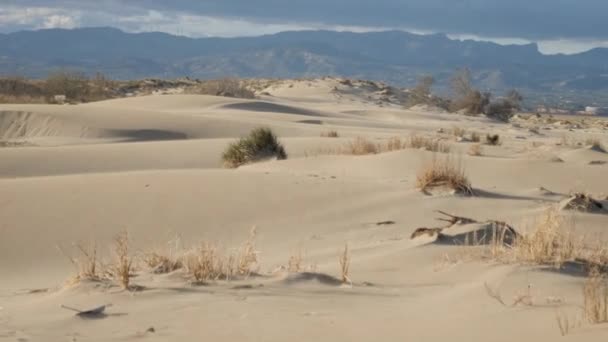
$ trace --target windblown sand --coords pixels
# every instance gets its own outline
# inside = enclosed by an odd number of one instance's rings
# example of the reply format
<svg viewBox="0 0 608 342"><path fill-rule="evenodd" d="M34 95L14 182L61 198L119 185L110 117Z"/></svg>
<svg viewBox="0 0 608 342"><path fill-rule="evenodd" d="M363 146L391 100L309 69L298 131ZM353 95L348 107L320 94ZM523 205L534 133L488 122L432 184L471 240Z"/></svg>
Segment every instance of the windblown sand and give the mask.
<svg viewBox="0 0 608 342"><path fill-rule="evenodd" d="M579 141L592 137L608 145L607 126L589 125L577 129L546 123L535 123L539 133L530 132L528 120L516 125L439 112L411 111L367 97L362 91L331 91L343 86L331 80L281 82L267 89L269 94L253 100L190 95L158 95L78 105L0 105L0 139L25 145L0 149L0 341L202 341L537 341L606 341L608 326L582 324L562 338L556 322L556 311L578 320L585 278L576 272L477 260L457 260L462 247L409 237L416 228L438 226L435 209L474 218L502 220L522 229L547 208L560 202L572 191L588 192L603 201L608 193L608 154L581 146L564 146L564 136ZM177 235L184 246L193 246L204 239L234 248L246 238L251 226L257 226L260 274L243 280L194 286L178 273L158 275L138 269L131 282L145 288L132 293L91 283L65 284L75 271L64 252L80 241L96 241L104 257L109 257L112 237L126 229L130 234L133 256L170 244ZM395 136L406 139L412 134L441 138L451 147L451 155L461 163L478 196L469 198L448 193L423 194L415 188L417 170L434 157L432 152L412 149L362 156L327 154L360 135L380 144ZM284 144L290 159L283 161L265 161L231 170L222 168L221 153L229 142L260 126L270 127ZM567 213L578 233L598 239L607 234L608 216L604 213ZM455 127L484 134L501 134L501 146L484 146L481 157L466 154L472 142L457 142L448 132ZM531 293L534 306L504 307L486 294L485 283L497 289L507 301L523 291ZM315 266L315 274L288 275L282 268L296 251L302 251L304 265ZM350 276L353 286L337 285L332 277L340 279L339 256L346 242L351 252ZM76 317L60 305L85 309L112 302L102 319L87 320ZM338 131L339 138L321 138L328 129Z"/></svg>

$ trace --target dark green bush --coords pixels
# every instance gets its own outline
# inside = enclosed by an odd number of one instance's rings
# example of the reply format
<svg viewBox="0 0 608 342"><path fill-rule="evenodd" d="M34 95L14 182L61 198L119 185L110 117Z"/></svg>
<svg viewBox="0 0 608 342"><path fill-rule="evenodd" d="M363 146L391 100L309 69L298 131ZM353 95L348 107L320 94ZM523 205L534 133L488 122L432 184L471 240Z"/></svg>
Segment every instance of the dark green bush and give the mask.
<svg viewBox="0 0 608 342"><path fill-rule="evenodd" d="M250 132L248 136L242 138L235 142L231 143L223 154L222 158L225 167L235 168L241 165L261 160L275 157L280 160L288 158L284 148L275 135L269 128L257 128Z"/></svg>

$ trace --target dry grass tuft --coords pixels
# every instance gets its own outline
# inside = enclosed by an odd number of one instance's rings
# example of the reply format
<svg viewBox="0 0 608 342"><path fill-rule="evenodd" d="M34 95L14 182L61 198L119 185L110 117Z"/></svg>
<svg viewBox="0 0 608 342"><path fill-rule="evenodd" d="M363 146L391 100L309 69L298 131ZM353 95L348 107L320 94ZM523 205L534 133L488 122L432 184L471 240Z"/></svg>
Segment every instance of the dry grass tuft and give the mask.
<svg viewBox="0 0 608 342"><path fill-rule="evenodd" d="M444 153L450 153L450 146L436 139L433 139L421 136L415 135L410 136L409 140L406 145L406 147L418 149L423 149L428 151Z"/></svg>
<svg viewBox="0 0 608 342"><path fill-rule="evenodd" d="M584 317L589 323L593 324L608 323L608 282L605 274L603 274L596 268L591 270L583 289L584 303Z"/></svg>
<svg viewBox="0 0 608 342"><path fill-rule="evenodd" d="M478 144L474 144L469 147L468 154L471 156L482 156L483 150L483 148L481 144L477 143Z"/></svg>
<svg viewBox="0 0 608 342"><path fill-rule="evenodd" d="M451 131L454 136L458 138L463 138L466 134L467 133L465 129L460 127L454 126L456 127L453 127L452 131Z"/></svg>
<svg viewBox="0 0 608 342"><path fill-rule="evenodd" d="M142 258L143 261L154 273L159 274L169 273L177 270L183 268L183 261L181 257L176 257L170 254L169 255L158 252L151 252L143 254Z"/></svg>
<svg viewBox="0 0 608 342"><path fill-rule="evenodd" d="M303 258L301 250L298 250L296 254L291 255L288 262L288 271L291 273L297 273L301 271L302 269Z"/></svg>
<svg viewBox="0 0 608 342"><path fill-rule="evenodd" d="M400 150L405 148L406 146L405 142L402 142L401 138L397 137L392 137L387 141L385 150L389 152L396 151Z"/></svg>
<svg viewBox="0 0 608 342"><path fill-rule="evenodd" d="M79 282L85 280L97 281L101 280L103 271L101 270L102 266L99 260L97 244L93 242L85 243L81 242L74 246L78 251L79 256L74 257L65 252L59 247L59 249L70 261L76 269L76 275L72 282Z"/></svg>
<svg viewBox="0 0 608 342"><path fill-rule="evenodd" d="M339 133L337 131L333 130L328 130L330 131L322 132L320 136L322 137L331 138L337 138L339 137Z"/></svg>
<svg viewBox="0 0 608 342"><path fill-rule="evenodd" d="M248 240L243 244L239 252L238 257L238 271L239 275L248 277L254 271L254 267L257 265L258 261L257 255L258 253L255 247L255 243L257 232L256 227L252 227Z"/></svg>
<svg viewBox="0 0 608 342"><path fill-rule="evenodd" d="M477 142L475 143L481 142L481 136L476 132L472 132L471 135L471 141L473 142Z"/></svg>
<svg viewBox="0 0 608 342"><path fill-rule="evenodd" d="M341 272L341 277L342 283L348 283L352 284L352 282L350 278L349 279L350 258L351 260L348 244L345 244L344 250L343 251L340 256L339 261Z"/></svg>
<svg viewBox="0 0 608 342"><path fill-rule="evenodd" d="M344 151L348 154L357 155L377 154L379 151L378 145L374 143L366 138L358 136L352 141L348 143L345 147Z"/></svg>
<svg viewBox="0 0 608 342"><path fill-rule="evenodd" d="M521 235L516 239L512 249L513 256L516 261L525 263L547 265L552 265L555 267L560 267L566 262L574 259L581 254L582 246L582 238L577 238L571 229L567 229L563 218L555 208L550 208L543 215L530 232Z"/></svg>
<svg viewBox="0 0 608 342"><path fill-rule="evenodd" d="M114 242L113 250L115 255L116 260L112 267L112 274L124 289L129 289L132 266L133 260L129 254L129 237L127 231L121 233L115 237Z"/></svg>
<svg viewBox="0 0 608 342"><path fill-rule="evenodd" d="M243 243L239 250L228 253L224 251L217 245L206 242L202 242L199 247L188 252L184 257L184 264L186 272L189 275L199 284L205 284L210 281L221 280L230 280L237 276L246 277L257 271L254 267L258 264L257 252L255 246L256 231L254 226L251 231L249 239Z"/></svg>
<svg viewBox="0 0 608 342"><path fill-rule="evenodd" d="M462 167L459 163L455 163L452 159L448 158L440 159L434 157L431 163L427 164L418 172L417 179L417 188L426 193L430 188L445 187L451 189L457 193L467 195L474 195L473 189Z"/></svg>

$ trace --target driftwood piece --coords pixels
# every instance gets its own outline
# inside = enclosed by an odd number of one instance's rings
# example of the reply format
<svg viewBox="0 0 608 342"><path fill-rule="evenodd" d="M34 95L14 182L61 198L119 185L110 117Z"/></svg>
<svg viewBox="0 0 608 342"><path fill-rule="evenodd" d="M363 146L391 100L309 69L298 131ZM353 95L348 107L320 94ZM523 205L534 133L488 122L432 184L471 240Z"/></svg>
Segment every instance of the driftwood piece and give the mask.
<svg viewBox="0 0 608 342"><path fill-rule="evenodd" d="M431 237L435 235L440 235L443 228L428 228L422 227L424 228L419 228L414 231L411 236L411 240L421 236L426 235L431 236Z"/></svg>
<svg viewBox="0 0 608 342"><path fill-rule="evenodd" d="M470 218L452 215L447 213L443 211L438 210L436 212L443 215L449 217L447 218L437 218L436 220L442 221L450 223L450 225L444 228L450 228L456 224L461 225L477 223L479 222L475 220Z"/></svg>
<svg viewBox="0 0 608 342"><path fill-rule="evenodd" d="M481 222L471 218L454 215L438 210L436 212L447 217L442 217L436 218L436 220L450 223L446 226L429 228L425 227L418 228L411 234L411 239L426 235L431 236L437 235L438 239L442 237L442 230L451 228L455 225L463 225L479 223L490 224L497 228L503 238L507 238L511 243L517 238L522 236L511 226L505 222L494 220L488 220Z"/></svg>

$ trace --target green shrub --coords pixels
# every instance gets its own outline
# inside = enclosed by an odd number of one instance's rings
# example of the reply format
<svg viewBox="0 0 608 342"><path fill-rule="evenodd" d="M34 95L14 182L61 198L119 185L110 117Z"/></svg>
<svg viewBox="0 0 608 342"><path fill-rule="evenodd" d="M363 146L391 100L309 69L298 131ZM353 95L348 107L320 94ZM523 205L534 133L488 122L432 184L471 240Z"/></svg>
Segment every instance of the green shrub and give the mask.
<svg viewBox="0 0 608 342"><path fill-rule="evenodd" d="M235 168L241 165L264 159L275 157L280 160L288 158L284 148L272 131L268 128L257 128L250 132L248 136L230 144L222 156L224 167Z"/></svg>

